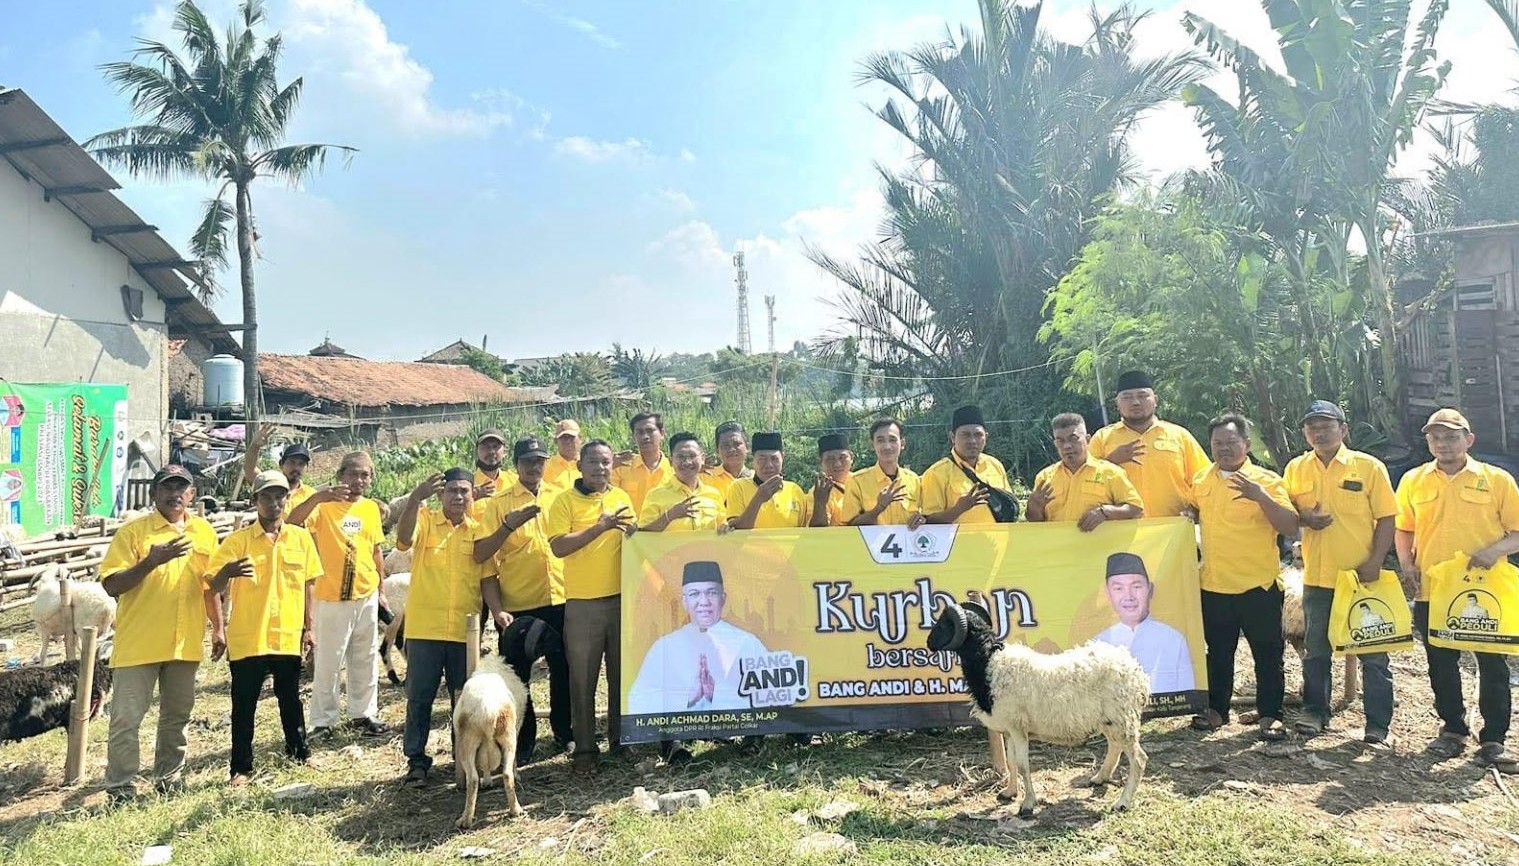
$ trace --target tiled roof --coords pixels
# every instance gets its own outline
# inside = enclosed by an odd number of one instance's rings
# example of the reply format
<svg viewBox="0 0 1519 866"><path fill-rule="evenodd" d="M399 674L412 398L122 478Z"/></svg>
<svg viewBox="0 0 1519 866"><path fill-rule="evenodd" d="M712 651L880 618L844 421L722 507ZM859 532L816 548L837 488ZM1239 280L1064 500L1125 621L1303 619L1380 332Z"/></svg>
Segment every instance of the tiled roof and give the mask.
<svg viewBox="0 0 1519 866"><path fill-rule="evenodd" d="M466 366L412 362L384 362L349 358L260 353L259 372L265 391L293 392L328 402L369 407L388 406L424 406L478 403L512 403L533 402L539 395L533 390L510 388Z"/></svg>

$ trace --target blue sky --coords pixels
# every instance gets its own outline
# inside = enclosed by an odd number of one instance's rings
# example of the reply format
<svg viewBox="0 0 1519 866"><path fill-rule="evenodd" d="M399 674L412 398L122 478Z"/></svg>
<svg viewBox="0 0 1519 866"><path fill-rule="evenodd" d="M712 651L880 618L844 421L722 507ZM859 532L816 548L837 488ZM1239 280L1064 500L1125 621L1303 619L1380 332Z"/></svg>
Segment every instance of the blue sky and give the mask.
<svg viewBox="0 0 1519 866"><path fill-rule="evenodd" d="M856 83L859 60L875 50L909 47L976 19L975 0L714 0L632 3L625 0L463 0L425 4L399 0L268 0L269 23L286 35L282 79L304 75L307 95L290 138L351 144L362 149L346 170L336 165L298 191L266 183L254 193L261 234L258 279L264 351L303 352L326 336L365 357L411 359L462 336L509 358L608 348L612 342L662 351L707 351L735 341L731 253L744 248L749 260L755 347L765 348L763 294L777 294L778 340L784 346L839 326L825 300L834 288L800 253L806 242L844 255L873 237L881 214L872 164L902 165L908 154L868 109L883 93ZM9 5L0 39L0 83L25 89L77 139L130 122L126 102L99 76L98 64L126 57L138 34L169 40L170 4L161 0L57 0ZM1457 60L1453 96L1496 99L1519 70L1478 0L1456 0L1439 48ZM1183 9L1197 9L1259 47L1270 40L1263 15L1247 0L1178 0L1143 3L1156 11L1139 36L1145 52L1174 51L1189 44L1178 23ZM159 184L116 173L129 203L181 248L209 188L194 182ZM1206 159L1188 114L1178 105L1147 120L1135 143L1142 161L1158 176ZM1079 37L1086 2L1048 0L1045 21L1060 35ZM229 21L232 0L203 0L217 21ZM229 294L216 308L226 321L240 320L237 298Z"/></svg>

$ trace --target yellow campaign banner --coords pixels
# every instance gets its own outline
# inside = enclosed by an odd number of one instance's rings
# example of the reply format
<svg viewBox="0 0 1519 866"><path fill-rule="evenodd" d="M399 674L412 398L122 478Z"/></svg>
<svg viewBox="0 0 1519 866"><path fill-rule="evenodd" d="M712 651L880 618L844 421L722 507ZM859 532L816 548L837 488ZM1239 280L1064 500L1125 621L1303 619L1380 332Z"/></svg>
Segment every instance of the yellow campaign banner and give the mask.
<svg viewBox="0 0 1519 866"><path fill-rule="evenodd" d="M882 526L736 531L721 537L714 533L636 533L622 545L621 741L632 742L756 734L937 727L969 723L967 690L954 653L928 651L925 640L941 601L983 593L1001 639L1053 653L1097 639L1129 648L1152 679L1151 716L1199 711L1207 701L1195 527L1182 517L1105 523L1087 534L1068 524Z"/></svg>

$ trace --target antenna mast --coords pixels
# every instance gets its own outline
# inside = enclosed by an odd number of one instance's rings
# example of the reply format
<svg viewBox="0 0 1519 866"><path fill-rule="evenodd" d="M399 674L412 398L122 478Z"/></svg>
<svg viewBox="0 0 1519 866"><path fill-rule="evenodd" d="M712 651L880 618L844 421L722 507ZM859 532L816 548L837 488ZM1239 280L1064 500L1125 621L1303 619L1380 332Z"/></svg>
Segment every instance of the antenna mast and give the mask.
<svg viewBox="0 0 1519 866"><path fill-rule="evenodd" d="M744 262L744 253L740 251L733 256L733 263L736 269L737 305L737 348L746 355L752 352L751 332L748 297L747 272Z"/></svg>

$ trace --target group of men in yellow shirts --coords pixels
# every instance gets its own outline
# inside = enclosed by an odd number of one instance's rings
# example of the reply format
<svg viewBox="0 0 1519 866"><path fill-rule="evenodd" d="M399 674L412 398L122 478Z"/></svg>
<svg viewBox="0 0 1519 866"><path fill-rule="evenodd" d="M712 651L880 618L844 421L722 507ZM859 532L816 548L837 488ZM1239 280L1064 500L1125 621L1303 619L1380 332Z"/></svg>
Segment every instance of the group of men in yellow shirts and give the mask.
<svg viewBox="0 0 1519 866"><path fill-rule="evenodd" d="M1011 486L1002 464L986 452L988 424L974 405L953 412L947 454L919 476L901 463L908 442L901 422L880 418L867 430L875 464L855 471L846 439L833 433L819 439L819 479L810 492L785 479L782 436L727 422L716 430L717 465L710 467L698 437L677 432L665 456L662 418L645 412L629 422L637 451L618 453L602 439L582 443L575 421L559 422L553 453L533 436L508 445L499 430L480 435L475 472L456 468L429 478L411 494L398 519L396 545L414 551L408 608L407 785L427 783L427 731L438 686L455 693L463 680L464 616L484 606L503 634L516 616L543 620L563 637L564 659L551 665L551 725L557 750L573 744L573 767L582 773L596 770L595 693L603 667L609 684L608 742L619 753L621 539L635 531L732 531L786 527L997 522ZM1419 575L1462 551L1481 567L1519 550L1519 490L1508 473L1467 456L1475 439L1466 418L1451 408L1434 413L1423 430L1434 460L1406 474L1394 495L1384 465L1345 446L1349 426L1338 405L1315 400L1301 421L1310 448L1278 475L1251 462L1248 421L1228 413L1208 424L1211 457L1186 429L1158 418L1154 385L1144 373L1128 372L1117 381L1119 420L1090 436L1080 415L1059 415L1051 425L1058 462L1035 475L1026 519L1071 522L1090 532L1106 521L1187 514L1200 523L1203 615L1209 678L1208 708L1192 724L1205 732L1228 724L1238 637L1250 643L1256 666L1258 727L1263 738L1284 737L1279 536L1303 538L1308 641L1300 734L1315 735L1329 724L1328 612L1337 573L1351 569L1371 581L1393 545L1405 579L1420 588L1415 617L1423 631L1430 615ZM302 650L314 650L313 736L339 722L339 672L346 662L349 723L366 735L387 733L376 717L374 634L383 597L379 503L365 497L373 466L362 451L344 456L335 485L316 492L300 478L310 453L293 445L253 484L258 520L217 544L209 525L186 510L194 491L187 471L168 466L153 479L154 512L120 529L100 569L106 590L119 599L107 786L114 798L131 795L138 766L138 727L157 687L161 714L153 774L162 790L179 785L205 620L211 620L213 657L227 653L233 676L231 782L244 785L252 771L252 709L265 678L273 676L289 757L304 761L310 751L295 685ZM1511 690L1502 656L1478 654L1481 728L1477 759L1506 773L1519 765L1505 749ZM1443 728L1427 749L1439 757L1457 756L1468 741L1457 652L1428 646L1430 678ZM1388 747L1393 701L1386 656L1364 655L1366 744Z"/></svg>

